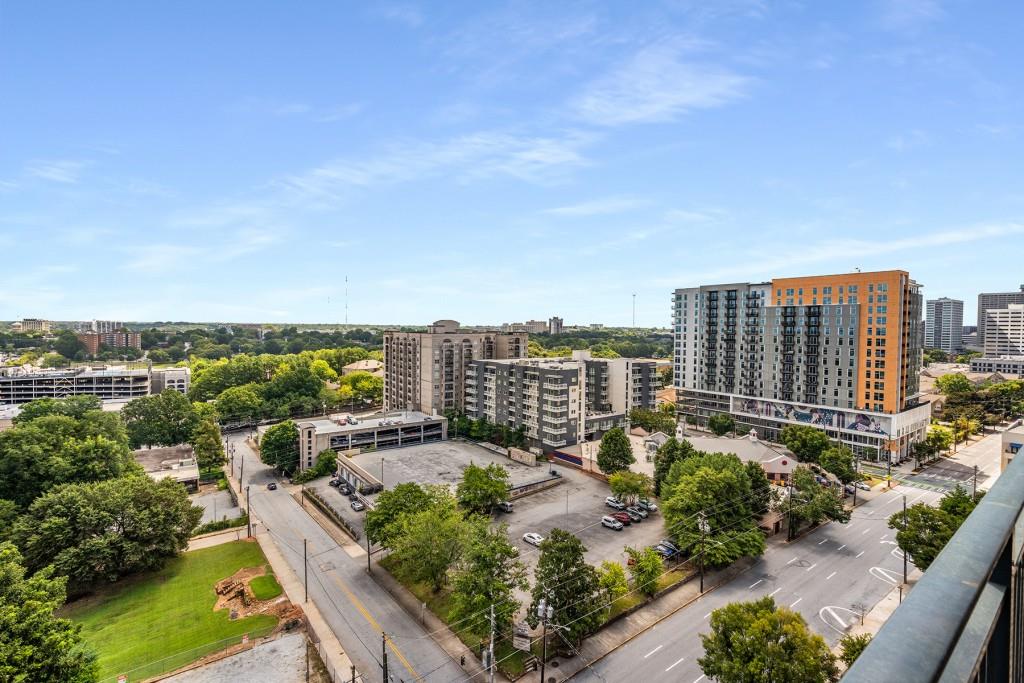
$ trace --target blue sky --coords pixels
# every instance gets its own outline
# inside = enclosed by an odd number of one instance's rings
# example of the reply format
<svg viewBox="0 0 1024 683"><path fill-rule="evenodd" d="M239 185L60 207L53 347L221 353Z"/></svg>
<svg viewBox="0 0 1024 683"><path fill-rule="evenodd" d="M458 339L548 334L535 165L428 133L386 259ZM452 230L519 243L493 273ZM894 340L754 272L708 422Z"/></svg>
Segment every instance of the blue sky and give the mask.
<svg viewBox="0 0 1024 683"><path fill-rule="evenodd" d="M924 0L836 2L683 1L627 3L526 2L369 4L326 2L37 2L4 0L0 10L0 318L341 322L348 275L350 322L422 324L443 317L476 324L562 315L568 323L630 324L632 293L637 293L637 324L668 326L671 289L696 284L866 269L904 268L925 285L926 295L964 298L967 321L973 318L977 292L1015 289L1024 279L1023 3Z"/></svg>

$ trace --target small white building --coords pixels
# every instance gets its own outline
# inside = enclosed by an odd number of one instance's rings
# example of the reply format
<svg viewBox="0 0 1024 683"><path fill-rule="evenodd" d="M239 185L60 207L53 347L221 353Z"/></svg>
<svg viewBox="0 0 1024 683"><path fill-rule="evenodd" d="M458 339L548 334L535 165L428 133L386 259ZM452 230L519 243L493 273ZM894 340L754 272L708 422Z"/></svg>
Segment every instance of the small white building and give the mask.
<svg viewBox="0 0 1024 683"><path fill-rule="evenodd" d="M1005 470L1009 463L1024 447L1024 424L1018 424L1017 426L1002 433L1001 438L1001 442L1000 461L1001 471Z"/></svg>

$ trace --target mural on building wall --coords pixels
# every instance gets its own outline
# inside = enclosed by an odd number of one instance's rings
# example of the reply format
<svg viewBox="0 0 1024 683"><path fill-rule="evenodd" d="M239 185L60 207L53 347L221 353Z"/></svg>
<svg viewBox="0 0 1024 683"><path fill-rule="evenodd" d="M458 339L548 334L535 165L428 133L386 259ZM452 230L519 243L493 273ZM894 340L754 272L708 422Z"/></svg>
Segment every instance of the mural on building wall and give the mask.
<svg viewBox="0 0 1024 683"><path fill-rule="evenodd" d="M891 429L891 421L884 417L863 412L836 409L819 406L809 406L778 401L733 397L733 412L760 417L847 431L884 435L889 434Z"/></svg>

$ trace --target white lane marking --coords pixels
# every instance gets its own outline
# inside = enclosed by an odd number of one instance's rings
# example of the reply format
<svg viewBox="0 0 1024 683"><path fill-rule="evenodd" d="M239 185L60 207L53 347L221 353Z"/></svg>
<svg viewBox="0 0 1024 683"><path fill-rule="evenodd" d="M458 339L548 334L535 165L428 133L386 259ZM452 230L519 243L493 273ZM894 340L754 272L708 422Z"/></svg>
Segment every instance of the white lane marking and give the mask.
<svg viewBox="0 0 1024 683"><path fill-rule="evenodd" d="M827 542L830 539L824 539L817 544L820 545L821 545Z"/></svg>
<svg viewBox="0 0 1024 683"><path fill-rule="evenodd" d="M899 584L901 580L901 577L893 571L879 567L873 567L868 571L873 577L891 585L895 586Z"/></svg>
<svg viewBox="0 0 1024 683"><path fill-rule="evenodd" d="M797 605L798 603L802 601L802 598L798 598L798 599L789 605L790 610L791 609Z"/></svg>
<svg viewBox="0 0 1024 683"><path fill-rule="evenodd" d="M678 660L665 669L666 672L670 671L673 668L684 661L687 658L683 657Z"/></svg>
<svg viewBox="0 0 1024 683"><path fill-rule="evenodd" d="M704 679L705 677L706 676L702 674L699 678L694 680L693 683L698 683Z"/></svg>
<svg viewBox="0 0 1024 683"><path fill-rule="evenodd" d="M927 494L923 493L919 495L919 496L908 503L908 506L912 505L922 498Z"/></svg>
<svg viewBox="0 0 1024 683"><path fill-rule="evenodd" d="M644 658L647 658L659 651L661 649L662 649L663 645L659 645L651 651L644 656Z"/></svg>
<svg viewBox="0 0 1024 683"><path fill-rule="evenodd" d="M879 540L884 541L888 536L888 534L884 534L884 535L880 537L882 538Z"/></svg>
<svg viewBox="0 0 1024 683"><path fill-rule="evenodd" d="M807 572L811 571L813 569L817 566L817 563L814 563L805 570Z"/></svg>
<svg viewBox="0 0 1024 683"><path fill-rule="evenodd" d="M869 532L871 530L869 529L865 529L862 531L862 535L863 535Z"/></svg>
<svg viewBox="0 0 1024 683"><path fill-rule="evenodd" d="M791 564L797 560L796 556L787 562L787 565Z"/></svg>
<svg viewBox="0 0 1024 683"><path fill-rule="evenodd" d="M872 516L874 514L874 510L871 510L867 512L867 516Z"/></svg>
<svg viewBox="0 0 1024 683"><path fill-rule="evenodd" d="M768 595L768 597L772 597L781 590L781 586L780 588L777 588Z"/></svg>
<svg viewBox="0 0 1024 683"><path fill-rule="evenodd" d="M846 546L846 544L844 544L838 548L837 551L839 551L843 550Z"/></svg>
<svg viewBox="0 0 1024 683"><path fill-rule="evenodd" d="M828 580L832 578L837 572L835 571L826 577L826 580Z"/></svg>
<svg viewBox="0 0 1024 683"><path fill-rule="evenodd" d="M711 611L703 616L704 619L706 619L711 615Z"/></svg>
<svg viewBox="0 0 1024 683"><path fill-rule="evenodd" d="M754 588L758 585L764 581L763 577L762 579L760 579L753 584L749 586L749 589L753 589Z"/></svg>
<svg viewBox="0 0 1024 683"><path fill-rule="evenodd" d="M862 550L862 551L858 553L855 557L855 559L861 557L864 553L865 551Z"/></svg>

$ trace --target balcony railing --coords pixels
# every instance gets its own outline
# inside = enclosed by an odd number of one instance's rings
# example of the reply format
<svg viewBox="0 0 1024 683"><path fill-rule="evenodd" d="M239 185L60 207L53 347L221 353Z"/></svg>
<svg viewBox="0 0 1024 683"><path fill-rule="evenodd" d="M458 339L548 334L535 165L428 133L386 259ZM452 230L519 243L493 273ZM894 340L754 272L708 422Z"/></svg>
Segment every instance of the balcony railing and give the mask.
<svg viewBox="0 0 1024 683"><path fill-rule="evenodd" d="M989 683L1024 680L1024 575L1021 570L1024 557L1024 461L1024 457L1015 458L966 520L843 678L845 683L874 683L878 681L898 681L902 683L947 682Z"/></svg>

